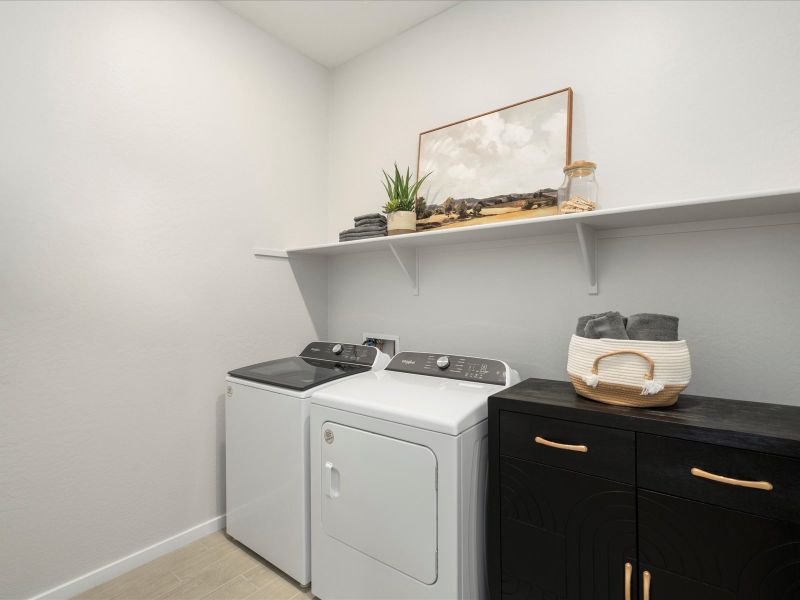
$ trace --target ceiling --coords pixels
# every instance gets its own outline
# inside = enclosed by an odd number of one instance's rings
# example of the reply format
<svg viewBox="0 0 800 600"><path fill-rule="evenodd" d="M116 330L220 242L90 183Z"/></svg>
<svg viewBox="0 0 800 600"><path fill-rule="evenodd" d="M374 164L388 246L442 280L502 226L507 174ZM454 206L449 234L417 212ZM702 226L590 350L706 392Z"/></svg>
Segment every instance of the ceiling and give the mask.
<svg viewBox="0 0 800 600"><path fill-rule="evenodd" d="M411 28L459 3L460 0L220 0L222 4L280 40L317 62L329 68L333 68Z"/></svg>

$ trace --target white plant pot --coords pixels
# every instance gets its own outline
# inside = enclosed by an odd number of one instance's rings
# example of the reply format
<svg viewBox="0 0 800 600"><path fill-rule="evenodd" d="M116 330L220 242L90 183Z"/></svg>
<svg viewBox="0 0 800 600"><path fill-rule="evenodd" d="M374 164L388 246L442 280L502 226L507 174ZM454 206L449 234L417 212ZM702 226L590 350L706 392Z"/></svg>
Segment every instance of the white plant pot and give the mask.
<svg viewBox="0 0 800 600"><path fill-rule="evenodd" d="M395 211L387 214L387 227L389 235L395 235L408 233L412 233L416 231L416 211Z"/></svg>

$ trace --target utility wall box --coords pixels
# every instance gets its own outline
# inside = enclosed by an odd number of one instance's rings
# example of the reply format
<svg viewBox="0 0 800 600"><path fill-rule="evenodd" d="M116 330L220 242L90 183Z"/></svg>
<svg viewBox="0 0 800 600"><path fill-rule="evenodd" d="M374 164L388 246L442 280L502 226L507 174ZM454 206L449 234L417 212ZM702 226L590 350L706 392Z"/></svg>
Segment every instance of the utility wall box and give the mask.
<svg viewBox="0 0 800 600"><path fill-rule="evenodd" d="M400 351L399 340L399 335L375 333L366 332L362 334L362 344L367 345L374 343L379 349L390 357L392 357Z"/></svg>

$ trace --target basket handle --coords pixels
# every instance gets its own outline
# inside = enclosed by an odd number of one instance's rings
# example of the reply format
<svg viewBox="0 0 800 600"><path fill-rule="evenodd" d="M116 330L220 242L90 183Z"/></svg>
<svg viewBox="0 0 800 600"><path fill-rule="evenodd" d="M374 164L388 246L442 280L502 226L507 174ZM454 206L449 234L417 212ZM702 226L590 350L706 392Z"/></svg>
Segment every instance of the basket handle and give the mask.
<svg viewBox="0 0 800 600"><path fill-rule="evenodd" d="M616 351L611 351L596 357L593 362L591 372L594 376L598 374L599 367L599 363L601 360L611 356L625 354L631 354L639 356L647 361L648 367L648 371L644 376L646 380L653 380L655 365L651 357L637 350L614 350Z"/></svg>

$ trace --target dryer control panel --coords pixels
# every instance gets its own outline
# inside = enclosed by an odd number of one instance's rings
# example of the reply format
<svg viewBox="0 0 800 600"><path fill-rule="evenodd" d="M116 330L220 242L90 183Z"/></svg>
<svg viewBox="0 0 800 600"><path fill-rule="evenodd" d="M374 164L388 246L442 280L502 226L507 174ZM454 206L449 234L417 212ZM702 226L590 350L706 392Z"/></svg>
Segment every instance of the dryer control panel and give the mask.
<svg viewBox="0 0 800 600"><path fill-rule="evenodd" d="M323 342L319 341L310 343L299 356L306 358L325 360L330 361L350 363L368 366L372 366L375 362L378 352L377 348L368 346L331 342Z"/></svg>
<svg viewBox="0 0 800 600"><path fill-rule="evenodd" d="M394 357L386 368L386 370L453 379L486 383L497 385L510 385L508 367L501 361L474 357L411 352L401 352Z"/></svg>

